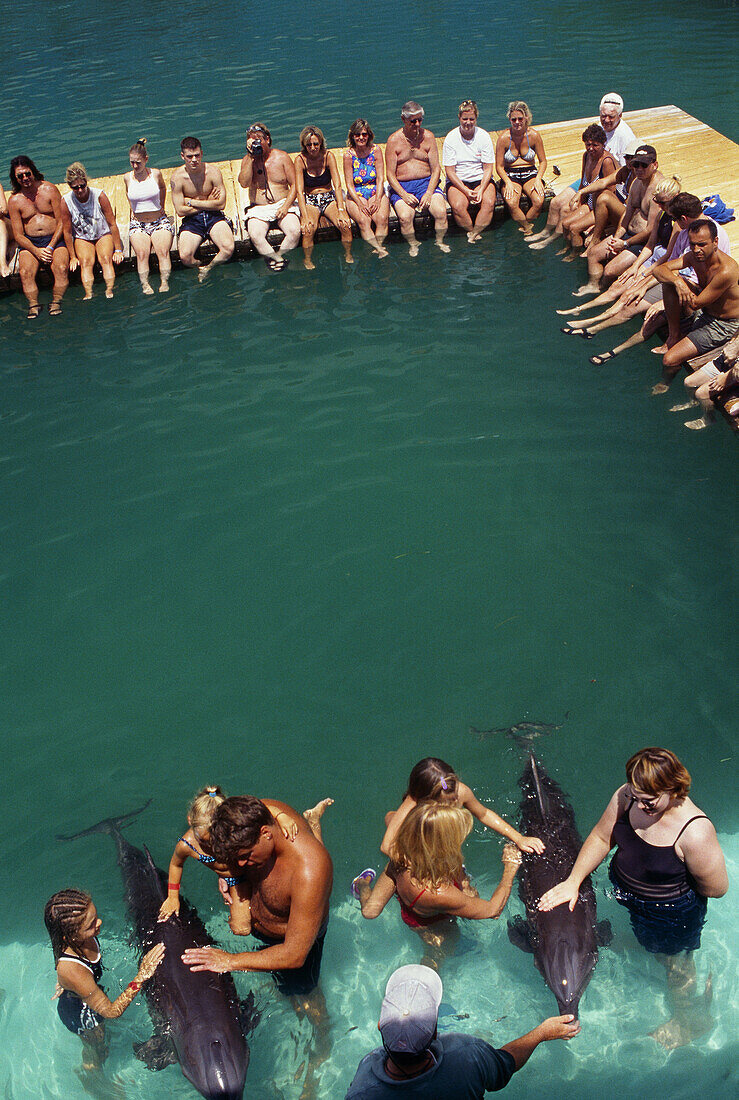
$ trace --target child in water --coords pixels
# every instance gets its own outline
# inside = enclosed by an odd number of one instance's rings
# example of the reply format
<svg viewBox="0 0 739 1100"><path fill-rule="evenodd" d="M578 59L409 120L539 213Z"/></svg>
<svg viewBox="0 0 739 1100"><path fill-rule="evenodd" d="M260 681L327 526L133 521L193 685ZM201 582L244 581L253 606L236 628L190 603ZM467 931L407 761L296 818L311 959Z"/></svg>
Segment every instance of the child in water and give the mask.
<svg viewBox="0 0 739 1100"><path fill-rule="evenodd" d="M209 847L209 830L217 810L226 797L219 786L207 786L196 794L187 811L188 829L177 843L170 862L168 876L168 894L161 907L158 920L162 921L179 912L179 892L185 861L190 857L210 867L219 877L219 886L226 906L232 903L231 891L244 877L231 875L228 865L217 863ZM293 841L297 834L298 826L294 820L279 809L275 802L263 798L263 803L275 818L286 839ZM332 798L322 799L315 807L304 811L303 815L316 838L322 840L320 820L326 808L334 803ZM248 921L248 913L244 912L244 919Z"/></svg>
<svg viewBox="0 0 739 1100"><path fill-rule="evenodd" d="M65 1026L73 1033L79 1035L83 1043L83 1069L88 1072L99 1070L107 1055L104 1024L106 1019L117 1019L129 1006L138 994L141 985L151 978L166 952L163 944L157 944L143 956L135 978L113 1002L99 985L103 969L98 934L102 924L93 901L87 893L74 889L65 889L52 896L46 904L44 918L51 941L57 976L58 1013Z"/></svg>
<svg viewBox="0 0 739 1100"><path fill-rule="evenodd" d="M387 814L385 819L386 829L381 845L381 851L388 856L400 826L410 811L421 802L429 801L466 808L485 826L494 830L516 845L520 851L541 854L546 847L539 838L523 836L490 808L480 803L469 787L460 780L450 765L438 758L429 757L419 761L411 771L406 792L398 809Z"/></svg>

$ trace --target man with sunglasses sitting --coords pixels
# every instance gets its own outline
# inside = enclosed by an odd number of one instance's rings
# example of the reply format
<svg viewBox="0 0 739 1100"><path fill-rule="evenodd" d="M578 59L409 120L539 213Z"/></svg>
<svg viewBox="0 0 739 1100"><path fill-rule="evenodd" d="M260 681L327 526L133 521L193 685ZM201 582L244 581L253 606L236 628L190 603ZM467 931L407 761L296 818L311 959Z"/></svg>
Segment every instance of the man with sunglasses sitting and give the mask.
<svg viewBox="0 0 739 1100"><path fill-rule="evenodd" d="M54 316L61 314L61 302L68 285L69 255L64 242L61 207L62 199L58 188L46 180L29 157L20 155L13 158L10 165L10 175L13 191L7 204L13 234L19 249L19 270L24 294L28 302L28 319L37 319L41 311L37 281L37 275L41 265L49 265L53 278L52 302L49 307L49 315Z"/></svg>

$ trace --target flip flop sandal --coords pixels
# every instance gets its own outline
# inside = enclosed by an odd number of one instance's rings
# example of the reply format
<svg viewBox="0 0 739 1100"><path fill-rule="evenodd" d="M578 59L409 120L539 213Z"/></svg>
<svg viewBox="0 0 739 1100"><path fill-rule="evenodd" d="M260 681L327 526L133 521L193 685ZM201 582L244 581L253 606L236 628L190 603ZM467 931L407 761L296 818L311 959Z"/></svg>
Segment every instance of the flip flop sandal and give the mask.
<svg viewBox="0 0 739 1100"><path fill-rule="evenodd" d="M350 892L354 898L359 899L359 888L360 884L365 883L372 884L376 877L376 871L372 868L366 868L358 875L353 879L350 888Z"/></svg>
<svg viewBox="0 0 739 1100"><path fill-rule="evenodd" d="M590 357L589 362L594 365L601 365L616 357L613 351L610 350L600 354Z"/></svg>

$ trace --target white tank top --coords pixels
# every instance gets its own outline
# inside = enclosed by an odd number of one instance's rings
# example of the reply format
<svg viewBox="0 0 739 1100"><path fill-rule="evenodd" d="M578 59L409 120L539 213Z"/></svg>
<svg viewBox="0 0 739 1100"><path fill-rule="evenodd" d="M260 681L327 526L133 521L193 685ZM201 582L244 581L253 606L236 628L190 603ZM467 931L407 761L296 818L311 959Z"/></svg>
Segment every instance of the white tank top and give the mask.
<svg viewBox="0 0 739 1100"><path fill-rule="evenodd" d="M94 242L110 232L110 228L100 206L99 197L101 193L100 189L89 187L89 197L83 204L76 196L75 192L71 191L63 196L71 217L73 237L79 239Z"/></svg>
<svg viewBox="0 0 739 1100"><path fill-rule="evenodd" d="M133 214L158 212L161 208L160 189L152 171L144 180L138 181L132 173L128 183L127 193Z"/></svg>

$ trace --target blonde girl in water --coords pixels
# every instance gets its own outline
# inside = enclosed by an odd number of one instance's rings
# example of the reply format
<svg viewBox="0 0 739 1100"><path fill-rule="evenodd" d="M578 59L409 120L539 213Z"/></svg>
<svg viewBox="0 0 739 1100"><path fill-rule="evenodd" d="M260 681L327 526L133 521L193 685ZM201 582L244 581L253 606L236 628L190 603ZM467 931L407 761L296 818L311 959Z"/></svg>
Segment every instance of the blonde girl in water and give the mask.
<svg viewBox="0 0 739 1100"><path fill-rule="evenodd" d="M385 816L386 831L381 844L381 852L389 856L400 826L412 809L420 803L428 801L466 809L485 826L497 832L516 845L520 851L541 854L545 847L539 838L523 836L489 807L484 806L475 796L470 787L463 783L449 764L438 758L428 757L418 762L411 771L406 792L398 809Z"/></svg>
<svg viewBox="0 0 739 1100"><path fill-rule="evenodd" d="M232 891L245 876L231 874L229 865L217 863L209 847L210 828L218 808L227 798L219 786L207 786L197 793L190 804L187 813L188 829L177 843L169 865L167 896L160 909L159 920L163 921L180 911L179 891L186 859L192 858L210 867L219 876L219 886L226 906L232 903ZM321 818L327 807L333 804L333 799L327 797L309 809L302 814L317 839L322 842ZM294 840L298 827L292 819L279 810L277 803L267 799L262 801L276 820L286 839ZM244 911L244 919L248 921L249 913Z"/></svg>

